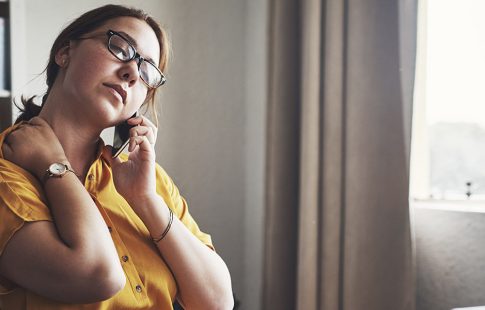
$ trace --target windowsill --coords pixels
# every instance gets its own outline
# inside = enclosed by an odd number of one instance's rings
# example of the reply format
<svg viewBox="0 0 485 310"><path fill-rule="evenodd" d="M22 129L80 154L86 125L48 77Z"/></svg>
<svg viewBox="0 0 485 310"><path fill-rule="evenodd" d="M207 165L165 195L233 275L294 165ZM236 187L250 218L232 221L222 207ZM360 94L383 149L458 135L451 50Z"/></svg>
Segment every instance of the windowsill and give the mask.
<svg viewBox="0 0 485 310"><path fill-rule="evenodd" d="M426 209L446 211L464 212L468 212L485 213L485 200L481 199L472 200L441 200L431 199L427 200L421 199L410 199L410 206L415 209Z"/></svg>

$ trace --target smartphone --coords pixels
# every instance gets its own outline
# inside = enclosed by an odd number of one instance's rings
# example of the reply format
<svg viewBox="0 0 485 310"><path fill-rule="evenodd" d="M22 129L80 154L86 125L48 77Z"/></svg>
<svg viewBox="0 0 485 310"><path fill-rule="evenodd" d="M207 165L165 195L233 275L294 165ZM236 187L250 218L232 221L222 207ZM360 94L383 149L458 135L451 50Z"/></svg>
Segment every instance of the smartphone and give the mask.
<svg viewBox="0 0 485 310"><path fill-rule="evenodd" d="M130 129L136 126L137 125L131 125L126 121L123 122L115 126L114 133L112 148L112 157L115 158L120 155L126 146L128 145L130 136ZM138 114L138 112L134 113L130 118L135 118Z"/></svg>

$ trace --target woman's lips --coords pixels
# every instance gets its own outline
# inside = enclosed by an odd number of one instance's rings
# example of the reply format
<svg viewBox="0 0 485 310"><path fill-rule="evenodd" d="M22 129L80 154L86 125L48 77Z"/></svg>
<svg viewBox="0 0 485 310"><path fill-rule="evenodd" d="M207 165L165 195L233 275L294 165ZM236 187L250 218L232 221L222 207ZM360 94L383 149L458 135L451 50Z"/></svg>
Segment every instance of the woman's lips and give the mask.
<svg viewBox="0 0 485 310"><path fill-rule="evenodd" d="M112 89L121 97L123 105L125 103L127 94L126 92L121 85L113 84L104 83L103 85Z"/></svg>

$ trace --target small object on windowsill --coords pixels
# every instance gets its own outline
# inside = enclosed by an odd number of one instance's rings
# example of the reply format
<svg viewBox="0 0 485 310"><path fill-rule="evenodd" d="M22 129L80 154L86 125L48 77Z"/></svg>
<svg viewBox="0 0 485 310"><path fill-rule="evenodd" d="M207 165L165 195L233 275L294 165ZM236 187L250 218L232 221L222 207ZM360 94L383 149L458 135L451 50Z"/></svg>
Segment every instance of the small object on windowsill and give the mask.
<svg viewBox="0 0 485 310"><path fill-rule="evenodd" d="M0 98L5 98L10 97L10 91L2 89L0 89Z"/></svg>
<svg viewBox="0 0 485 310"><path fill-rule="evenodd" d="M472 194L471 189L472 182L468 181L469 182L466 182L467 191L466 192L467 199L470 199Z"/></svg>

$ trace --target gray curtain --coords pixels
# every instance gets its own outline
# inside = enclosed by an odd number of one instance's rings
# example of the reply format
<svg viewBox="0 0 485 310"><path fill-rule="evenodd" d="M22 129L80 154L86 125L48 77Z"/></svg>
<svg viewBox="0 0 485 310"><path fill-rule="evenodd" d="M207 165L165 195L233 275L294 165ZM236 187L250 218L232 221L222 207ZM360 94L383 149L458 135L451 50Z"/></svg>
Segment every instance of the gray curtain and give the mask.
<svg viewBox="0 0 485 310"><path fill-rule="evenodd" d="M409 155L416 32L416 1L392 0L369 0L285 1L271 0L270 5L268 119L264 279L263 284L263 309L388 310L411 310L415 308L414 279L408 200L409 182Z"/></svg>

